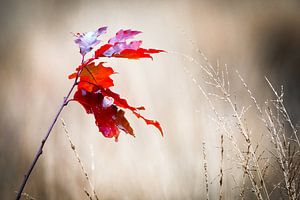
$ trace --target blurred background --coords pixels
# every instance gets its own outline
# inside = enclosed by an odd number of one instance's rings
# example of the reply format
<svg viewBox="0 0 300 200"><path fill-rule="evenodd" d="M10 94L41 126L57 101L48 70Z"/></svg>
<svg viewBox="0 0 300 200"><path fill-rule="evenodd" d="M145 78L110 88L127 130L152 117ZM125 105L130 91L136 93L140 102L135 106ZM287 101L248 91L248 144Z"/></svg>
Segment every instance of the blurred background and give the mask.
<svg viewBox="0 0 300 200"><path fill-rule="evenodd" d="M1 0L0 23L1 28L0 41L0 110L0 199L13 199L40 143L72 82L66 77L75 70L81 59L78 48L73 41L71 32L83 32L95 30L102 26L109 26L108 33L102 39L107 40L119 30L128 28L144 31L137 38L144 41L143 46L165 50L170 53L155 55L153 60L130 61L121 59L107 62L120 74L114 75L115 89L133 105L146 107L145 115L150 118L157 119L162 125L165 135L163 139L157 130L132 116L128 111L127 116L135 131L136 139L121 133L118 143L99 134L92 115L87 115L79 104L71 103L65 108L61 116L65 121L77 150L101 199L203 199L205 195L205 186L203 170L202 142L206 140L209 172L211 183L210 194L213 199L217 197L214 179L217 175L218 167L216 161L219 156L219 137L214 123L211 119L212 114L203 97L184 70L186 66L199 80L203 76L197 66L183 58L182 54L201 59L196 49L200 48L214 65L218 60L222 65L227 64L234 72L237 68L261 102L271 93L263 77L268 76L277 88L284 84L286 104L294 122L299 124L300 116L299 104L300 100L299 82L300 68L300 1L202 1L190 0L180 1L162 0L143 1L115 0L107 1L75 0L71 1L46 0L9 1ZM90 189L69 144L60 120L56 125L32 174L24 191L37 199L87 199L83 188ZM227 189L224 196L230 199L236 197L232 182L227 179ZM243 86L237 85L236 92Z"/></svg>

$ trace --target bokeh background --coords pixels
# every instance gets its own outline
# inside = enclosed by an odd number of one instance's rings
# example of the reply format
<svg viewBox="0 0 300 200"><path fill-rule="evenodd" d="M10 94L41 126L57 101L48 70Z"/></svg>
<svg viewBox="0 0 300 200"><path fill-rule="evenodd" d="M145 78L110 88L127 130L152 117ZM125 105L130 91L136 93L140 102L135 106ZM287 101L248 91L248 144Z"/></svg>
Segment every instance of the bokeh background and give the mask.
<svg viewBox="0 0 300 200"><path fill-rule="evenodd" d="M119 0L103 1L81 0L66 1L50 0L2 1L0 9L0 95L0 199L13 199L39 145L65 95L72 83L67 77L76 68L81 59L78 48L74 43L71 32L82 32L94 30L101 26L109 26L108 34L102 39L106 40L121 28L129 28L144 31L138 38L144 41L144 47L163 49L170 52L154 56L154 60L144 60L136 61L120 60L108 61L120 73L114 76L116 85L114 89L134 105L142 105L146 107L145 116L159 120L163 127L166 137L162 138L157 130L136 119L128 113L127 116L135 130L136 139L122 133L117 144L113 139L107 139L97 132L93 116L87 115L81 106L75 103L69 104L62 113L72 139L83 162L101 199L202 199L205 195L205 185L203 171L202 141L207 143L209 174L211 182L211 199L216 197L214 178L217 176L219 151L215 123L210 119L212 114L200 92L182 68L187 67L198 78L203 77L196 65L183 58L182 54L201 59L196 48L202 49L212 63L228 64L233 70L237 68L258 97L267 98L270 91L265 83L264 76L268 76L276 86L283 84L285 88L286 105L295 123L299 123L300 115L299 107L300 97L299 87L300 63L300 1L199 1L193 0L177 1L165 0L139 1ZM87 199L83 188L89 189L64 132L60 119L45 146L43 155L40 159L25 189L26 192L37 199ZM228 179L225 195L228 199L236 197L232 184ZM241 86L236 87L237 94Z"/></svg>

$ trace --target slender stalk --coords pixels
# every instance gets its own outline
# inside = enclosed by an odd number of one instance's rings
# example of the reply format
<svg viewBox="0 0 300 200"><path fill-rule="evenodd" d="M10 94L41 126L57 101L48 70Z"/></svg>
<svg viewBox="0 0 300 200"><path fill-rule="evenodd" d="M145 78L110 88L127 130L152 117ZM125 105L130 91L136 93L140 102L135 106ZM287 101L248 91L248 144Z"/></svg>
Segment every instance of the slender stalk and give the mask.
<svg viewBox="0 0 300 200"><path fill-rule="evenodd" d="M219 200L222 200L223 198L223 181L224 183L223 176L224 175L223 172L224 156L224 136L222 132L221 137L221 157L220 170L220 174L219 187L220 185L219 194Z"/></svg>
<svg viewBox="0 0 300 200"><path fill-rule="evenodd" d="M30 166L30 167L24 177L24 179L19 190L17 195L16 200L19 200L21 197L21 195L29 177L39 158L42 154L43 152L43 148L54 126L60 114L65 106L67 105L68 99L74 88L76 84L77 78L69 91L67 95L64 99L63 102L60 107L46 134L42 141L33 161Z"/></svg>
<svg viewBox="0 0 300 200"><path fill-rule="evenodd" d="M77 84L77 81L80 74L82 70L80 70L77 74L77 76L72 86L63 101L57 113L50 126L39 147L38 151L37 151L33 161L32 162L27 172L24 176L24 178L16 197L16 200L18 200L21 198L22 194L22 193L31 173L35 166L39 158L42 154L43 152L43 148L54 126L56 122L64 107L68 104L68 100L73 90ZM82 63L80 64L84 64L84 57L82 57Z"/></svg>
<svg viewBox="0 0 300 200"><path fill-rule="evenodd" d="M208 175L207 160L207 156L206 151L205 142L201 143L203 144L203 149L202 149L203 151L204 167L205 183L206 195L206 200L209 200L209 186Z"/></svg>
<svg viewBox="0 0 300 200"><path fill-rule="evenodd" d="M79 163L82 171L89 184L90 187L93 193L93 196L97 199L95 200L99 200L99 199L96 193L95 188L91 181L90 177L89 177L87 172L86 169L85 169L80 157L73 142L70 137L69 132L63 119L61 118L62 123L65 133L73 151L77 160ZM84 189L87 196L92 200L92 196L90 196L88 192Z"/></svg>

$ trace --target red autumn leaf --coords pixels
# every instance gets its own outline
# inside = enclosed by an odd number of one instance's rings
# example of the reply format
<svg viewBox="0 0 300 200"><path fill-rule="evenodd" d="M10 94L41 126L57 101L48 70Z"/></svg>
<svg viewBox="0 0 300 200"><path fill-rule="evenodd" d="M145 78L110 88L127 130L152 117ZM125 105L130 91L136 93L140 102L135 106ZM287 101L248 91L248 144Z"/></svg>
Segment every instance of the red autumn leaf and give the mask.
<svg viewBox="0 0 300 200"><path fill-rule="evenodd" d="M140 45L141 41L134 41L128 44L121 43L117 43L114 45L108 44L102 45L99 49L95 51L95 58L104 57L110 57L125 58L132 59L149 58L153 59L152 58L151 54L166 52L162 50L153 49L135 48Z"/></svg>
<svg viewBox="0 0 300 200"><path fill-rule="evenodd" d="M136 111L132 111L137 118L141 118L145 121L147 125L152 125L156 127L160 132L163 137L163 131L161 126L159 122L155 120L151 120L147 119L137 112Z"/></svg>
<svg viewBox="0 0 300 200"><path fill-rule="evenodd" d="M101 90L101 91L105 96L109 96L113 98L114 99L114 103L115 105L126 109L135 110L145 110L145 108L143 107L134 107L129 105L126 99L121 98L120 95L114 92L109 89L105 89L107 90Z"/></svg>
<svg viewBox="0 0 300 200"><path fill-rule="evenodd" d="M165 51L161 50L151 49L138 48L137 50L131 49L126 49L121 52L118 54L113 54L113 57L125 58L132 59L146 58L150 58L153 59L151 55L150 54L158 53L163 52Z"/></svg>
<svg viewBox="0 0 300 200"><path fill-rule="evenodd" d="M108 88L114 85L113 81L110 77L110 75L115 74L114 70L110 67L105 67L103 66L104 62L100 62L97 66L93 61L92 63L82 68L82 70L79 75L80 81L79 79L78 87L79 89L83 89L89 92L92 92L95 87L95 86L101 88ZM69 78L76 78L77 74L78 73L74 73L69 76Z"/></svg>
<svg viewBox="0 0 300 200"><path fill-rule="evenodd" d="M88 114L93 114L95 118L95 122L98 127L99 131L106 137L110 138L114 137L117 142L120 131L118 130L120 129L129 134L134 136L133 130L124 115L124 111L117 108L117 106L110 104L108 104L104 101L108 98L99 93L88 92L84 90L77 90L74 96L74 100L78 101L85 109Z"/></svg>
<svg viewBox="0 0 300 200"><path fill-rule="evenodd" d="M138 111L139 110L145 110L145 108L143 107L136 107L130 106L126 100L120 97L120 95L111 91L110 89L105 89L107 90L101 90L102 94L112 97L114 100L114 104L117 106L127 109L131 110L137 118L139 118L143 119L146 123L148 125L152 125L156 127L160 132L162 135L163 137L163 132L159 122L154 120L150 120L142 116Z"/></svg>

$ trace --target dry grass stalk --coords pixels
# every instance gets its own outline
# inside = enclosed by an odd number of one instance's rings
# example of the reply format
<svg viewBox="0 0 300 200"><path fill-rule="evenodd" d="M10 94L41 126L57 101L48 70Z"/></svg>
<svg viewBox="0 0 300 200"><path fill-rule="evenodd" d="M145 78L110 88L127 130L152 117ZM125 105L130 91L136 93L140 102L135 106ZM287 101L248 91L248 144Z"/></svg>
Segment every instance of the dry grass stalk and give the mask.
<svg viewBox="0 0 300 200"><path fill-rule="evenodd" d="M275 185L270 193L270 195L277 189L282 188L286 191L288 199L298 199L300 194L299 191L299 179L300 175L299 170L299 155L300 145L297 133L297 130L293 124L285 107L283 103L283 87L281 88L281 92L279 95L270 82L265 76L265 78L268 84L275 95L276 98L277 99L265 102L266 106L265 115L255 99L247 85L241 75L237 72L239 77L251 98L258 111L260 118L264 124L267 129L268 133L270 133L270 137L275 149L275 153L271 153L276 160L280 167L279 174L282 173L284 181L284 185L285 186L281 187L282 181ZM291 129L293 134L291 138L286 138L286 135L288 135L287 128L285 128L285 122L287 122ZM292 146L295 148L291 151Z"/></svg>
<svg viewBox="0 0 300 200"><path fill-rule="evenodd" d="M250 180L252 187L257 199L269 198L277 189L284 199L300 199L300 144L297 132L298 127L293 125L292 121L283 103L283 88L280 94L276 91L270 81L266 78L267 83L275 95L276 99L266 102L266 108L261 107L241 75L236 71L237 74L250 97L258 112L258 119L262 121L266 128L268 134L262 131L261 136L269 136L273 145L270 150L268 146L255 144L251 137L251 131L247 127L245 114L251 105L244 107L239 112L237 105L233 102L237 99L231 94L228 68L225 64L225 70L221 68L218 60L217 66L213 67L206 56L197 46L196 42L190 38L184 31L182 31L185 36L194 47L204 61L204 65L199 61L192 57L178 52L170 52L182 56L187 60L197 65L207 76L207 80L204 81L206 85L214 87L214 92L207 92L188 69L184 67L185 71L203 95L216 117L216 124L223 130L224 136L228 137L232 144L239 162L242 166L243 171L242 184L240 196L242 199L247 198L244 193L249 189L245 187L246 176ZM226 103L232 110L238 132L243 136L245 144L238 143L233 134L235 132L226 121L229 116L223 116L216 108L212 98L220 100ZM275 175L281 180L276 184L269 184L267 189L265 180L269 175L267 172L270 167L279 173ZM272 163L274 158L277 164ZM244 153L243 148L247 148ZM258 155L258 151L263 152ZM262 168L259 164L263 163ZM266 153L268 157L265 159Z"/></svg>
<svg viewBox="0 0 300 200"><path fill-rule="evenodd" d="M240 195L241 199L244 200L245 198L245 184L246 174L245 173L243 174L242 183Z"/></svg>
<svg viewBox="0 0 300 200"><path fill-rule="evenodd" d="M84 187L84 191L87 196L90 200L93 200L92 197L86 189Z"/></svg>
<svg viewBox="0 0 300 200"><path fill-rule="evenodd" d="M206 199L209 200L209 186L208 173L207 162L207 158L206 151L205 142L201 143L203 144L203 150L202 148L203 155L203 159L204 163L203 168L204 166L205 183L205 189L206 195Z"/></svg>
<svg viewBox="0 0 300 200"><path fill-rule="evenodd" d="M260 167L256 156L254 150L250 137L250 133L245 124L243 117L247 109L242 109L242 113L238 113L237 107L231 98L232 95L229 92L230 85L227 77L228 73L227 66L225 72L215 70L209 62L206 67L198 62L195 63L208 75L208 81L205 82L209 85L213 86L221 92L221 95L216 94L213 96L220 96L222 100L231 107L234 116L236 120L236 125L239 131L244 138L248 149L246 155L244 155L239 147L235 144L234 146L240 158L241 163L244 163L243 166L244 169L251 182L256 195L257 199L262 199L261 188L262 187L267 200L269 199L268 192L266 188ZM211 108L216 115L218 124L225 132L232 142L237 143L234 140L233 134L229 131L227 126L224 122L224 120L216 110L211 99L200 85L192 75L186 68L185 70L192 79L192 80L197 86L208 102ZM262 186L259 186L251 169L249 165L251 160L252 166L254 163L255 171L259 178L259 182ZM208 60L202 52L201 54L206 62Z"/></svg>
<svg viewBox="0 0 300 200"><path fill-rule="evenodd" d="M270 82L266 76L265 78L266 80L272 90L276 96L277 99L276 100L279 104L279 106L277 108L282 114L285 119L289 124L292 129L294 136L298 145L299 148L300 146L300 142L297 134L297 130L293 124L287 111L284 105L283 100L283 94L284 96L283 90L283 86L282 89L281 95L278 95L278 94L271 83Z"/></svg>
<svg viewBox="0 0 300 200"><path fill-rule="evenodd" d="M286 192L288 199L298 199L300 194L299 193L299 183L300 179L299 168L299 162L300 158L299 155L299 151L300 147L298 142L297 131L293 125L284 107L283 100L283 88L280 95L276 92L274 88L267 78L266 79L274 93L277 99L266 102L267 108L265 113L266 113L267 120L265 124L270 135L273 145L274 143L275 152L273 155L279 166L281 172L283 176L284 182L283 186L281 186ZM286 121L290 127L292 131L292 136L287 138L286 135L288 135L287 130L285 126ZM273 112L274 108L276 112Z"/></svg>
<svg viewBox="0 0 300 200"><path fill-rule="evenodd" d="M72 149L77 160L80 165L82 171L85 177L88 182L91 189L93 193L94 198L97 200L99 200L98 196L97 195L93 185L90 178L89 177L87 172L84 167L80 157L76 149L76 147L72 141L65 123L63 119L61 117L62 126L63 124L64 131L71 146L71 150ZM85 194L92 200L92 196L90 195L89 194L85 188L84 190Z"/></svg>
<svg viewBox="0 0 300 200"><path fill-rule="evenodd" d="M222 200L223 198L223 166L224 162L223 164L224 160L224 136L222 133L221 135L220 141L221 145L221 155L220 170L220 177L219 184L220 188L219 193L219 199Z"/></svg>
<svg viewBox="0 0 300 200"><path fill-rule="evenodd" d="M214 105L213 102L209 96L195 78L185 66L184 69L186 73L187 73L206 99L217 118L217 123L220 128L225 132L227 137L229 138L232 143L234 148L236 151L238 156L241 163L246 163L246 166L249 162L247 161L250 156L250 151L247 152L249 153L245 156L242 151L237 144L236 140L232 133L229 129L224 119L217 111L217 110ZM220 74L214 70L213 71L212 73L206 68L198 62L197 63L194 59L187 56L183 54L180 55L182 55L186 58L200 66L200 68L204 70L208 75L209 77L214 79L218 84L218 85L215 85L217 84L210 82L206 82L210 85L212 85L218 88L222 88L223 93L226 89L224 87L226 82L226 86L229 90L230 86L229 81L221 81L223 85L220 85L220 78L219 80L214 78L214 74ZM247 174L253 186L253 190L254 190L257 197L257 199L262 199L260 188L255 180L255 176L254 176L252 171L249 166L247 166L243 168L245 171L246 169L245 174ZM250 146L253 153L254 153L253 147L252 147L250 139L249 139L247 134L246 134L244 126L240 127L242 123L240 118L237 119L239 119L239 123L237 123L240 131L245 138L249 148ZM230 94L224 94L225 98L223 98L224 102L229 101L231 106L235 112L234 116L238 117L244 115L245 111L242 112L241 115L238 114L236 108L231 99L229 99ZM228 74L228 72L224 73L223 73L222 77L224 74ZM211 65L209 67L213 69ZM261 181L259 182L263 182L265 181ZM257 159L254 160L257 161ZM266 194L268 194L267 191Z"/></svg>
<svg viewBox="0 0 300 200"><path fill-rule="evenodd" d="M21 197L25 198L27 200L35 200L37 199L33 197L27 193L23 192L21 193ZM18 191L15 191L15 193L18 193Z"/></svg>

